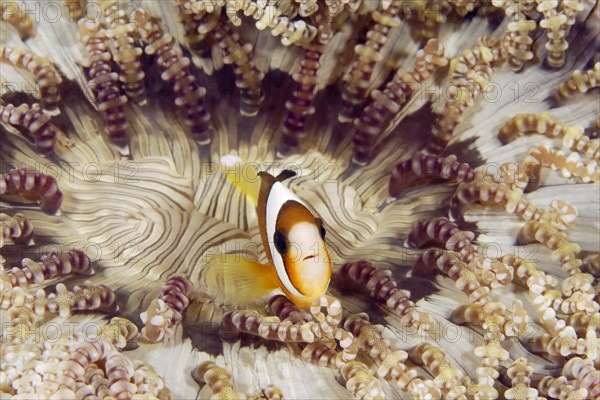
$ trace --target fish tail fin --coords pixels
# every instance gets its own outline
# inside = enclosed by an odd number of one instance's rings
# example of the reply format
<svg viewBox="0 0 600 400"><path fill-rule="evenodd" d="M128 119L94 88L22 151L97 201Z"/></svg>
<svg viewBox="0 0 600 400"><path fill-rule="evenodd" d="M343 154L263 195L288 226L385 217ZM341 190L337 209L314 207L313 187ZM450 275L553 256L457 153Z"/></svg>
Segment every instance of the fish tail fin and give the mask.
<svg viewBox="0 0 600 400"><path fill-rule="evenodd" d="M244 305L256 300L280 286L273 268L268 265L264 265L256 261L250 260L237 254L218 254L209 258L202 268L202 273L203 279L209 293L215 296L215 300L222 303L236 305Z"/></svg>
<svg viewBox="0 0 600 400"><path fill-rule="evenodd" d="M243 193L253 202L255 206L258 204L259 192L260 192L261 180L255 168L251 164L243 162L240 157L233 155L226 155L221 158L221 172Z"/></svg>

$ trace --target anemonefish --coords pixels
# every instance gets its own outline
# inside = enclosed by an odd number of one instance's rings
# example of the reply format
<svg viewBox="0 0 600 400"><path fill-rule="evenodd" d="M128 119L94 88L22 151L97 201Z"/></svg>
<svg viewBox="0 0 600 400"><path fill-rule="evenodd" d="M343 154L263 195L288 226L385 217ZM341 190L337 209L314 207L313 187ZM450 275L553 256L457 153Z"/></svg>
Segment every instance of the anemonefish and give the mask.
<svg viewBox="0 0 600 400"><path fill-rule="evenodd" d="M280 288L288 298L301 308L308 308L312 301L325 293L328 287L332 271L329 255L324 241L326 232L321 219L316 217L310 212L305 203L280 182L296 174L286 169L276 177L266 172L258 172L249 164L243 163L239 157L228 155L221 158L221 170L230 181L245 194L256 206L260 233L268 263L263 264L236 254L218 254L209 258L203 267L203 274L208 290L214 289L221 292L215 295L222 299L224 303L242 305L257 299L274 290Z"/></svg>

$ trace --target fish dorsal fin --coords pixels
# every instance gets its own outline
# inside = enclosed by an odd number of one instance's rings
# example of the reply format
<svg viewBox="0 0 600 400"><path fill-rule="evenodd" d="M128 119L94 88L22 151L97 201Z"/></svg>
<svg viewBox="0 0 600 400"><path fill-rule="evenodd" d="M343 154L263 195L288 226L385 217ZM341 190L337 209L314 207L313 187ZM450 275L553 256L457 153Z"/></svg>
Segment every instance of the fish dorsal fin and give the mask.
<svg viewBox="0 0 600 400"><path fill-rule="evenodd" d="M297 175L297 173L296 172L291 170L286 169L282 171L275 177L275 179L276 181L281 182L285 180L293 177Z"/></svg>

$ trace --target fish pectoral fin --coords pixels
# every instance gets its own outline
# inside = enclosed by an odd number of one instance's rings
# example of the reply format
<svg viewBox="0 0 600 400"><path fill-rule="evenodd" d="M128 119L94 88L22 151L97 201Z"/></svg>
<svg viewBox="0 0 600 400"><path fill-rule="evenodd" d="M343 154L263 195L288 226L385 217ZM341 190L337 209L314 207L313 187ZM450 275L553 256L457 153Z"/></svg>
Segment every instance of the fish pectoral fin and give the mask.
<svg viewBox="0 0 600 400"><path fill-rule="evenodd" d="M294 171L290 170L285 170L281 171L275 178L276 181L281 182L285 180L293 177L297 175L298 174Z"/></svg>
<svg viewBox="0 0 600 400"><path fill-rule="evenodd" d="M215 301L226 304L237 305L244 305L258 299L280 286L273 267L243 257L236 254L217 254L209 259L204 265L201 272L205 284L209 293L215 297Z"/></svg>

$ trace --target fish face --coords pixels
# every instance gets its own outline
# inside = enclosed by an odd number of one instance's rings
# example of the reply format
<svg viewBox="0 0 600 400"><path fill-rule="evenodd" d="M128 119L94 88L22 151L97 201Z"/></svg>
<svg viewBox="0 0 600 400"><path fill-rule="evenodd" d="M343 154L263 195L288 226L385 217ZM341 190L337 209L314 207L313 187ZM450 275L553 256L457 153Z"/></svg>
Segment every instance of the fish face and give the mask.
<svg viewBox="0 0 600 400"><path fill-rule="evenodd" d="M330 259L325 242L325 229L321 220L314 217L304 204L294 200L289 200L282 205L278 212L277 219L269 245L274 265L281 283L281 288L288 297L295 303L304 307L308 306L313 299L325 293L330 280L332 271Z"/></svg>
<svg viewBox="0 0 600 400"><path fill-rule="evenodd" d="M315 221L311 222L302 221L295 224L289 230L286 235L277 235L280 241L285 239L285 252L281 254L288 276L292 284L302 295L314 298L324 293L327 288L331 274L331 267L329 255L326 247L324 239L321 235L322 230L319 222ZM276 240L275 245L278 252L280 250Z"/></svg>

